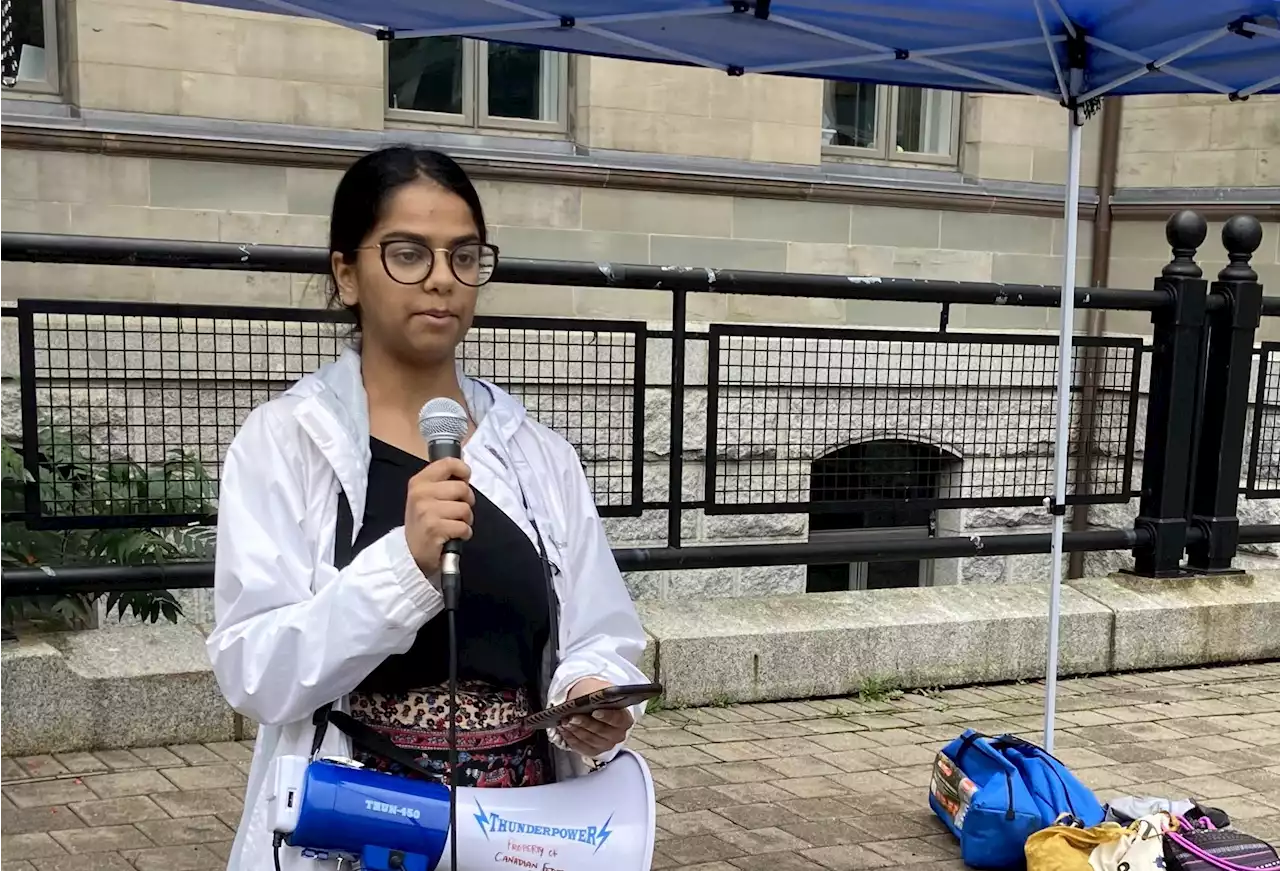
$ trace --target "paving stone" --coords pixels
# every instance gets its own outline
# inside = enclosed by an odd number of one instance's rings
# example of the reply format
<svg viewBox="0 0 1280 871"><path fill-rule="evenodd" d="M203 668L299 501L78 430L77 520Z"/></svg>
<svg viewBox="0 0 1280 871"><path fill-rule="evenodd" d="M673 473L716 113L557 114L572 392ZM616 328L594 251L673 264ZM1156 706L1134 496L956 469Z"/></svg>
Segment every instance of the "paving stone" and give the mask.
<svg viewBox="0 0 1280 871"><path fill-rule="evenodd" d="M701 739L696 735L682 728L670 727L664 727L653 729L644 729L642 733L646 742L652 747L658 748L685 746L701 743Z"/></svg>
<svg viewBox="0 0 1280 871"><path fill-rule="evenodd" d="M846 844L801 851L800 855L832 871L862 871L866 869L886 867L893 864L881 855L858 845Z"/></svg>
<svg viewBox="0 0 1280 871"><path fill-rule="evenodd" d="M712 810L701 810L684 813L675 813L664 816L661 822L661 828L675 836L682 837L704 834L710 834L735 828L736 824Z"/></svg>
<svg viewBox="0 0 1280 871"><path fill-rule="evenodd" d="M0 780L4 783L25 779L29 776L12 758L4 757L0 762Z"/></svg>
<svg viewBox="0 0 1280 871"><path fill-rule="evenodd" d="M84 777L84 783L97 797L103 799L159 793L178 789L172 783L158 772L150 769L134 770Z"/></svg>
<svg viewBox="0 0 1280 871"><path fill-rule="evenodd" d="M120 851L152 846L151 842L142 832L130 825L115 825L51 832L51 836L69 853L86 853Z"/></svg>
<svg viewBox="0 0 1280 871"><path fill-rule="evenodd" d="M803 722L798 724L809 735L824 735L862 731L863 727L845 720L836 718Z"/></svg>
<svg viewBox="0 0 1280 871"><path fill-rule="evenodd" d="M76 828L84 824L67 806L47 806L47 807L15 808L6 810L0 817L0 829L6 834L22 834L34 832L47 832L55 830Z"/></svg>
<svg viewBox="0 0 1280 871"><path fill-rule="evenodd" d="M212 813L220 816L226 814L232 815L237 819L242 810L243 804L240 796L225 789L179 791L167 792L154 795L155 801L168 813L174 817L185 817L204 816Z"/></svg>
<svg viewBox="0 0 1280 871"><path fill-rule="evenodd" d="M94 755L111 770L118 771L143 768L148 764L130 750L105 750L95 751Z"/></svg>
<svg viewBox="0 0 1280 871"><path fill-rule="evenodd" d="M917 838L939 833L938 829L927 823L921 823L904 814L882 814L872 816L849 818L851 825L866 832L876 841L885 841L909 838Z"/></svg>
<svg viewBox="0 0 1280 871"><path fill-rule="evenodd" d="M857 793L880 792L889 790L905 788L907 785L879 771L867 771L833 776L832 780L846 787L849 791Z"/></svg>
<svg viewBox="0 0 1280 871"><path fill-rule="evenodd" d="M148 766L160 768L175 767L184 764L184 760L166 748L162 747L152 747L148 748L135 748L132 752Z"/></svg>
<svg viewBox="0 0 1280 871"><path fill-rule="evenodd" d="M903 783L919 788L927 787L932 780L932 765L918 765L889 769L885 769L883 773Z"/></svg>
<svg viewBox="0 0 1280 871"><path fill-rule="evenodd" d="M774 781L775 785L798 798L811 798L839 796L847 792L846 789L829 778L824 776L812 777L794 778L778 781Z"/></svg>
<svg viewBox="0 0 1280 871"><path fill-rule="evenodd" d="M780 775L787 778L802 778L819 777L840 772L841 770L832 765L813 756L800 755L766 760L762 760L762 767L767 767L773 777Z"/></svg>
<svg viewBox="0 0 1280 871"><path fill-rule="evenodd" d="M868 833L851 825L846 819L835 818L833 819L782 825L784 830L814 847L824 847L848 844L859 844L875 840Z"/></svg>
<svg viewBox="0 0 1280 871"><path fill-rule="evenodd" d="M204 746L228 762L246 762L252 760L252 746L247 748L240 743L232 741L230 742L221 742L209 743Z"/></svg>
<svg viewBox="0 0 1280 871"><path fill-rule="evenodd" d="M1208 775L1183 778L1171 781L1172 785L1186 794L1195 798L1208 800L1239 796L1251 791L1246 787L1221 777Z"/></svg>
<svg viewBox="0 0 1280 871"><path fill-rule="evenodd" d="M68 773L67 768L50 755L38 755L36 756L18 757L13 760L29 777L36 778L52 777Z"/></svg>
<svg viewBox="0 0 1280 871"><path fill-rule="evenodd" d="M40 782L18 782L11 785L6 784L3 788L5 796L19 808L25 808L56 805L64 805L72 802L90 800L98 797L85 786L73 780L52 780Z"/></svg>
<svg viewBox="0 0 1280 871"><path fill-rule="evenodd" d="M806 727L809 723L819 723L825 721L819 720L803 722L764 722L752 723L751 729L764 738L783 738L808 736L813 733Z"/></svg>
<svg viewBox="0 0 1280 871"><path fill-rule="evenodd" d="M50 858L33 860L37 871L135 871L132 865L118 853L112 852L66 855Z"/></svg>
<svg viewBox="0 0 1280 871"><path fill-rule="evenodd" d="M12 861L6 861L0 862L0 871L35 871L35 866L28 861L24 860L16 860Z"/></svg>
<svg viewBox="0 0 1280 871"><path fill-rule="evenodd" d="M1236 826L1248 829L1242 821L1267 817L1275 815L1277 808L1264 802L1243 795L1234 797L1222 797L1213 800L1213 806L1225 811Z"/></svg>
<svg viewBox="0 0 1280 871"><path fill-rule="evenodd" d="M774 853L769 856L768 865L771 871L820 871L823 867L796 853ZM758 871L760 863L752 856L730 859L731 865L744 871Z"/></svg>
<svg viewBox="0 0 1280 871"><path fill-rule="evenodd" d="M148 796L138 795L72 804L71 809L89 826L103 826L124 825L146 820L167 819L168 815Z"/></svg>
<svg viewBox="0 0 1280 871"><path fill-rule="evenodd" d="M226 840L205 844L205 847L216 855L225 862L229 859L233 845L233 840Z"/></svg>
<svg viewBox="0 0 1280 871"><path fill-rule="evenodd" d="M720 761L729 762L751 761L774 757L778 755L766 749L760 743L747 741L736 741L723 743L712 743L701 745L702 751Z"/></svg>
<svg viewBox="0 0 1280 871"><path fill-rule="evenodd" d="M726 760L720 760L696 747L690 746L675 746L673 747L655 749L646 755L646 762L652 767L677 767L703 764Z"/></svg>
<svg viewBox="0 0 1280 871"><path fill-rule="evenodd" d="M204 816L175 819L160 819L137 822L137 827L153 842L159 846L175 846L226 841L234 838L234 830L214 816Z"/></svg>
<svg viewBox="0 0 1280 871"><path fill-rule="evenodd" d="M878 748L870 752L883 758L894 767L913 766L922 766L927 768L932 765L940 748L920 745L891 745Z"/></svg>
<svg viewBox="0 0 1280 871"><path fill-rule="evenodd" d="M802 822L804 818L792 811L778 805L766 804L740 805L720 808L715 812L744 829L755 829L773 826L783 827Z"/></svg>
<svg viewBox="0 0 1280 871"><path fill-rule="evenodd" d="M196 790L230 788L243 788L246 782L244 774L231 763L196 765L181 768L163 769L160 773L181 790Z"/></svg>
<svg viewBox="0 0 1280 871"><path fill-rule="evenodd" d="M173 745L166 748L186 762L193 765L214 764L224 761L221 757L203 745L193 744L186 744L182 745Z"/></svg>
<svg viewBox="0 0 1280 871"><path fill-rule="evenodd" d="M653 769L651 775L656 785L672 789L717 785L724 782L722 778L703 767L697 766L684 766L684 767Z"/></svg>
<svg viewBox="0 0 1280 871"><path fill-rule="evenodd" d="M701 863L726 860L743 856L744 851L714 835L702 835L670 840L663 843L663 851L679 864L684 866Z"/></svg>
<svg viewBox="0 0 1280 871"><path fill-rule="evenodd" d="M55 754L55 759L69 772L73 774L81 774L94 773L108 770L107 766L93 754L88 752Z"/></svg>
<svg viewBox="0 0 1280 871"><path fill-rule="evenodd" d="M710 788L729 799L728 805L736 805L760 803L775 803L790 799L792 795L770 783L740 783L717 786Z"/></svg>
<svg viewBox="0 0 1280 871"><path fill-rule="evenodd" d="M792 851L813 846L780 828L768 827L760 829L750 830L735 829L718 833L718 837L750 856Z"/></svg>
<svg viewBox="0 0 1280 871"><path fill-rule="evenodd" d="M900 839L866 844L865 848L883 856L895 865L910 865L944 860L949 858L945 852L922 839Z"/></svg>
<svg viewBox="0 0 1280 871"><path fill-rule="evenodd" d="M761 736L748 726L731 724L718 723L706 725L693 725L686 728L688 732L708 742L741 742L753 740Z"/></svg>
<svg viewBox="0 0 1280 871"><path fill-rule="evenodd" d="M122 855L139 871L201 871L224 868L224 862L219 856L202 845L149 848L133 851L123 851Z"/></svg>
<svg viewBox="0 0 1280 871"><path fill-rule="evenodd" d="M703 766L704 770L719 778L722 783L748 783L773 780L778 776L774 769L758 762L736 762L734 763L719 763Z"/></svg>
<svg viewBox="0 0 1280 871"><path fill-rule="evenodd" d="M880 745L868 738L865 733L855 732L838 732L833 734L812 736L811 740L825 750L833 752L842 752L874 749Z"/></svg>
<svg viewBox="0 0 1280 871"><path fill-rule="evenodd" d="M806 821L814 821L843 818L851 815L852 811L849 805L837 798L815 798L811 799L794 799L778 803L785 809L790 811Z"/></svg>
<svg viewBox="0 0 1280 871"><path fill-rule="evenodd" d="M42 832L0 835L0 851L7 860L25 860L51 856L64 855L66 851L47 833Z"/></svg>
<svg viewBox="0 0 1280 871"><path fill-rule="evenodd" d="M685 789L677 789L663 795L659 798L661 804L678 813L729 806L738 803L709 787L694 787Z"/></svg>
<svg viewBox="0 0 1280 871"><path fill-rule="evenodd" d="M818 757L823 761L839 769L843 772L854 772L874 770L886 765L886 761L881 757L871 752L864 750L849 750L840 752L826 754Z"/></svg>

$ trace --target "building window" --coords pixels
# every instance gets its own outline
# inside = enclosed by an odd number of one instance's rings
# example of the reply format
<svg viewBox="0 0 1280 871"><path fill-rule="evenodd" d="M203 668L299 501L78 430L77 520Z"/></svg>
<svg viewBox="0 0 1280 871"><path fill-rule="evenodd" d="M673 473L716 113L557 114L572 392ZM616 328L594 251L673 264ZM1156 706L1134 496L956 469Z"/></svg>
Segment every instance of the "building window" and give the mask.
<svg viewBox="0 0 1280 871"><path fill-rule="evenodd" d="M956 470L959 459L935 447L902 440L883 440L842 447L816 460L811 467L810 502L817 509L825 502L832 510L812 510L809 522L811 543L845 543L930 538L937 533L937 511L920 502L937 499L947 489L949 476ZM806 592L826 592L926 586L934 582L934 563L930 560L906 560L809 565ZM858 503L858 508L847 508L830 503Z"/></svg>
<svg viewBox="0 0 1280 871"><path fill-rule="evenodd" d="M9 10L6 22L6 48L3 60L3 86L22 92L58 93L58 50L56 0L12 0L5 4Z"/></svg>
<svg viewBox="0 0 1280 871"><path fill-rule="evenodd" d="M457 37L431 37L393 40L388 45L388 114L401 119L462 125L479 128L501 128L536 131L560 131L566 129L568 58L560 53L509 45L483 43Z"/></svg>
<svg viewBox="0 0 1280 871"><path fill-rule="evenodd" d="M834 156L841 155L913 162L955 163L958 155L960 94L956 92L911 87L883 86L854 82L828 81L825 88L823 119L824 152Z"/></svg>

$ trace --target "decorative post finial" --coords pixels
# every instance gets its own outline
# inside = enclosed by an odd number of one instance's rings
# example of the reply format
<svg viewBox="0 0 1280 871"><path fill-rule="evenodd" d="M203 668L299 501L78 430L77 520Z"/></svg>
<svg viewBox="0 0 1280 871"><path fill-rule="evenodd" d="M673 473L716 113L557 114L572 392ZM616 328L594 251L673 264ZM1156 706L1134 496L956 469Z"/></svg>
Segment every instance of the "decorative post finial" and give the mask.
<svg viewBox="0 0 1280 871"><path fill-rule="evenodd" d="M1204 274L1194 259L1198 248L1207 236L1207 223L1203 216L1193 210L1183 210L1170 217L1166 225L1166 238L1172 250L1173 260L1162 269L1162 276L1170 277L1200 278Z"/></svg>
<svg viewBox="0 0 1280 871"><path fill-rule="evenodd" d="M1218 276L1219 280L1226 281L1256 282L1258 278L1256 271L1250 265L1251 255L1261 246L1263 231L1260 221L1254 215L1236 215L1225 221L1222 230L1222 241L1228 256L1228 265L1221 270Z"/></svg>

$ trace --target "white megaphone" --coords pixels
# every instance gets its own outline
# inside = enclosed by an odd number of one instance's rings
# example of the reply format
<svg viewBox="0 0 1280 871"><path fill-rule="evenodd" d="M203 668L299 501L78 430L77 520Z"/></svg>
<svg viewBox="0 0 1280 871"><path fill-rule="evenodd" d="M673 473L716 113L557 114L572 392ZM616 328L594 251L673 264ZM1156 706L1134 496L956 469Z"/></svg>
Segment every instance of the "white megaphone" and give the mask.
<svg viewBox="0 0 1280 871"><path fill-rule="evenodd" d="M650 871L655 835L655 794L649 768L638 754L622 749L614 760L595 772L569 781L535 787L496 789L459 788L457 795L457 871L492 869L539 871ZM278 841L315 858L350 857L368 871L453 871L449 863L449 789L438 783L404 778L369 770L350 761L289 756L274 760L269 778L268 819Z"/></svg>

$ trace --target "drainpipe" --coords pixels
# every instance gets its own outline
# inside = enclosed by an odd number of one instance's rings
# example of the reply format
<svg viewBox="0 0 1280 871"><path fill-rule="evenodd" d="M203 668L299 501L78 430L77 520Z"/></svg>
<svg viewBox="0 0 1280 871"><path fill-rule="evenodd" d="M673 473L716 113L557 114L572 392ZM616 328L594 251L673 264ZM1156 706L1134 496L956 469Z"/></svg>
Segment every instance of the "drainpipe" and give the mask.
<svg viewBox="0 0 1280 871"><path fill-rule="evenodd" d="M1121 128L1122 98L1113 97L1102 100L1101 137L1097 187L1097 202L1093 224L1090 288L1107 287L1111 255L1112 221L1111 199L1115 188ZM1088 493L1091 486L1096 429L1095 405L1100 369L1099 348L1091 348L1086 351L1082 377L1082 406L1076 441L1080 447L1074 477L1074 492L1078 494ZM1106 327L1106 311L1102 309L1087 309L1085 334L1094 337L1103 335ZM1088 506L1074 506L1070 522L1072 531L1080 532L1089 530ZM1073 552L1069 557L1068 578L1083 578L1085 553Z"/></svg>

